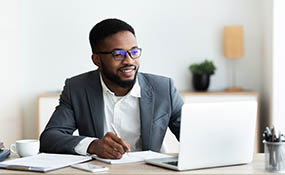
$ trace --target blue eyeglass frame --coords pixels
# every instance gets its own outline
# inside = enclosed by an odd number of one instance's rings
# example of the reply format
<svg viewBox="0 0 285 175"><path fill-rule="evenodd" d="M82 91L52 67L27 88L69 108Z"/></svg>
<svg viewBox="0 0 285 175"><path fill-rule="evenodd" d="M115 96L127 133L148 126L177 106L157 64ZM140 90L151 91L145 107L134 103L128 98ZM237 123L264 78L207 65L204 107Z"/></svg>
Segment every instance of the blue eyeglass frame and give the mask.
<svg viewBox="0 0 285 175"><path fill-rule="evenodd" d="M99 51L101 52L96 52L96 54L112 54L112 56L115 60L120 61L124 60L126 57L128 52L129 56L133 59L136 59L140 57L142 52L142 48L135 47L137 48L133 48L129 50L117 49L115 49L110 52L103 52ZM137 57L133 57L131 52L134 50L139 50L140 52L139 56ZM118 53L114 53L119 51L123 56L123 58L121 59L116 59L116 54Z"/></svg>

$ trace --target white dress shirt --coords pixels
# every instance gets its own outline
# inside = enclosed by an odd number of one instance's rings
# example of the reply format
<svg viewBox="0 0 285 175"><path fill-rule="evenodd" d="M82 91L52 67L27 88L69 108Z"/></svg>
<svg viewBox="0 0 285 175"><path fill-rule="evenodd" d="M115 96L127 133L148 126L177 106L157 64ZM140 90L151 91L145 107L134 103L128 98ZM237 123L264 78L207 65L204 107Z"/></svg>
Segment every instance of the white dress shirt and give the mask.
<svg viewBox="0 0 285 175"><path fill-rule="evenodd" d="M137 79L131 91L127 95L123 96L117 96L111 91L108 88L105 84L100 73L100 83L101 81L103 95L105 116L104 121L104 136L108 132L116 132L112 129L111 124L113 123L120 137L128 143L131 147L131 151L138 151L142 150L141 133L141 127L139 105L139 98L141 97L139 84ZM75 148L75 152L82 155L86 155L89 144L94 140L98 138L87 137L79 142Z"/></svg>

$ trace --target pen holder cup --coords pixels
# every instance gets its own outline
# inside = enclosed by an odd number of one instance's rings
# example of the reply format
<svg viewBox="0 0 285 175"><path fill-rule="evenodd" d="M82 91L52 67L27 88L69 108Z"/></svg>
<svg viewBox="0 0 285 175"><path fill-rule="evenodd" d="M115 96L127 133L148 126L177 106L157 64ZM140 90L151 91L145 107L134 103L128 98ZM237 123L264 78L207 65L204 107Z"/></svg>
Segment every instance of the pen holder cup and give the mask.
<svg viewBox="0 0 285 175"><path fill-rule="evenodd" d="M271 142L263 141L264 145L265 161L265 170L272 172L276 172L283 173L285 172L285 142Z"/></svg>

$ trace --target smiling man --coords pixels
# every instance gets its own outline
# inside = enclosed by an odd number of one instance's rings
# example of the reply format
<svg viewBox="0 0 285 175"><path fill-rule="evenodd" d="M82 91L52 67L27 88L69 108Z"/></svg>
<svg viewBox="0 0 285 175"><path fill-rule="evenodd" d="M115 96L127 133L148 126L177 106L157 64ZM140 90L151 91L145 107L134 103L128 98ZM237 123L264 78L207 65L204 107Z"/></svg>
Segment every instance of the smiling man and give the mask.
<svg viewBox="0 0 285 175"><path fill-rule="evenodd" d="M138 72L139 69L142 50L137 43L135 32L131 26L122 20L116 19L107 19L100 22L94 26L90 33L89 38L92 50L92 61L98 68L97 70L85 73L66 80L64 89L60 97L60 102L47 125L40 138L40 152L79 154L83 155L90 154L95 154L100 157L115 159L121 158L124 153L131 151L150 150L159 152L168 126L179 140L181 109L183 104L182 100L174 86L172 80L166 77ZM79 136L72 135L77 128L79 132Z"/></svg>

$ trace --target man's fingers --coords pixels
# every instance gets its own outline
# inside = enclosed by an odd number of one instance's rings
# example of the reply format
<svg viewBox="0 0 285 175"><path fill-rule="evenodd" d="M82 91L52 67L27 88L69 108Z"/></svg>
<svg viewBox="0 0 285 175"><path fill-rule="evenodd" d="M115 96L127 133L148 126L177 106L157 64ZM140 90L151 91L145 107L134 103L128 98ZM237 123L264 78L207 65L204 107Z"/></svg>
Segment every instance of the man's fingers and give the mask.
<svg viewBox="0 0 285 175"><path fill-rule="evenodd" d="M126 145L127 145L127 149L124 151L129 152L131 151L130 146L128 143L123 140Z"/></svg>
<svg viewBox="0 0 285 175"><path fill-rule="evenodd" d="M116 159L123 157L121 156L123 155L119 152L115 150L111 147L109 147L111 146L106 144L104 148L104 154L106 154L107 158Z"/></svg>
<svg viewBox="0 0 285 175"><path fill-rule="evenodd" d="M129 152L130 151L130 147L129 144L127 144L124 140L120 138L116 135L113 133L109 132L109 135L117 144L115 144L116 147L117 145L118 144L122 146L123 148L123 152Z"/></svg>
<svg viewBox="0 0 285 175"><path fill-rule="evenodd" d="M112 153L105 151L102 157L104 158L111 159L117 159L121 158L121 155L113 155Z"/></svg>
<svg viewBox="0 0 285 175"><path fill-rule="evenodd" d="M110 135L106 135L103 140L105 141L103 142L114 150L121 153L122 154L126 153L125 152L123 146L121 144L117 143L115 139L113 138L117 136L113 136L109 134Z"/></svg>
<svg viewBox="0 0 285 175"><path fill-rule="evenodd" d="M124 150L124 152L129 152L130 150L129 144L126 143L123 139L119 138L118 144L119 142L120 146L121 144Z"/></svg>
<svg viewBox="0 0 285 175"><path fill-rule="evenodd" d="M130 151L130 146L125 141L114 134L115 133L108 132L103 138L95 142L98 143L95 145L97 149L97 155L100 157L112 159L117 159L121 158L124 153Z"/></svg>
<svg viewBox="0 0 285 175"><path fill-rule="evenodd" d="M105 138L105 137L99 142L100 146L97 154L99 157L111 159L117 159L122 157L122 154L119 152L114 150L112 147L110 140L112 139L108 138Z"/></svg>
<svg viewBox="0 0 285 175"><path fill-rule="evenodd" d="M125 152L122 146L116 142L112 140L110 140L108 144L108 148L109 146L108 150L112 155L114 151L120 153L120 154L124 154Z"/></svg>
<svg viewBox="0 0 285 175"><path fill-rule="evenodd" d="M87 152L93 154L95 153L98 156L103 158L116 159L121 158L124 153L125 153L123 147L115 141L110 137L106 136L103 137L105 138L94 140L89 146Z"/></svg>

